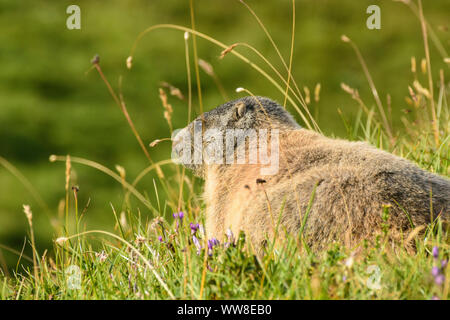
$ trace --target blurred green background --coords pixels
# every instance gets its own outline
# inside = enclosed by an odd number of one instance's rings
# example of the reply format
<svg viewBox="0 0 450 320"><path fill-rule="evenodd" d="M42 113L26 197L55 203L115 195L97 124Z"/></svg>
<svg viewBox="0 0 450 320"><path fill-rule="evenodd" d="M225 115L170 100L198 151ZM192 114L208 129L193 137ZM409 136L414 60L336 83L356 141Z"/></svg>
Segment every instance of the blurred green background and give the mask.
<svg viewBox="0 0 450 320"><path fill-rule="evenodd" d="M126 68L125 61L138 34L150 25L168 23L190 26L189 1L112 0L108 1L32 1L0 0L0 155L17 167L39 192L50 208L52 216L56 216L59 201L64 198L64 162L51 163L47 160L50 154L79 156L98 162L112 169L118 163L127 170L127 179L132 180L148 163L121 113L95 70L88 73L91 57L99 53L102 68L114 88L118 87L118 76L123 75L123 93L130 114L145 144L170 135L158 94L160 83L165 81L177 87L187 96L187 84L183 32L171 30L158 30L146 36L137 49L132 70ZM321 100L313 107L319 110L318 123L326 134L345 137L344 127L337 112L339 106L349 119L357 113L358 105L339 87L342 81L357 89L370 107L374 104L367 82L351 48L339 39L342 34L349 36L361 49L383 101L391 93L395 128L400 130L399 115L406 106L404 98L408 93L407 86L414 80L410 70L410 58L415 55L419 63L424 56L423 43L419 21L407 6L395 1L315 0L297 0L296 39L293 62L293 73L300 87L307 86L312 90L317 83L321 83ZM238 0L195 0L196 28L227 44L246 42L257 48L282 71L279 59L261 29L246 8ZM50 247L54 234L48 217L25 188L11 173L0 165L0 243L20 250L28 230L21 204L30 204L33 211L39 252ZM111 230L115 224L110 204L120 208L123 195L121 186L109 177L93 169L74 164L81 208L90 197L91 203L86 218L87 227ZM197 39L199 57L212 64L230 99L239 97L234 88L245 87L255 94L267 96L282 102L284 97L265 79L231 54L222 60L218 59L221 49L203 40ZM288 62L291 37L291 0L271 1L247 0L249 4L261 18ZM448 51L449 45L448 25L450 8L449 0L424 1L425 15ZM225 102L212 79L200 70L205 111ZM173 120L175 128L183 127L187 120L187 103L174 97L168 97L174 109ZM67 30L66 25L66 7L75 3L81 7L81 30ZM366 9L372 3L381 7L381 30L366 29ZM169 159L170 143L164 142L150 150L153 160ZM139 184L139 190L153 197L152 175ZM436 69L445 67L441 57L432 45L432 65ZM247 49L241 47L236 49L262 66L261 61ZM2 250L7 262L15 265L17 258ZM198 113L198 102L194 96L194 108ZM149 213L141 208L143 216Z"/></svg>

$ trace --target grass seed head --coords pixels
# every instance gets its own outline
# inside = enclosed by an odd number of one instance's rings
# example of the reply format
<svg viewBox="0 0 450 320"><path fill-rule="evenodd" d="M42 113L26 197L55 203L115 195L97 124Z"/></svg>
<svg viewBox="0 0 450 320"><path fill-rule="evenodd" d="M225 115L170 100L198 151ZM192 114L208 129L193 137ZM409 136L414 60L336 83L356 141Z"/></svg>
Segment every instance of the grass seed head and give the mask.
<svg viewBox="0 0 450 320"><path fill-rule="evenodd" d="M416 73L416 60L414 56L412 56L411 59L411 71L412 73Z"/></svg>
<svg viewBox="0 0 450 320"><path fill-rule="evenodd" d="M131 69L132 67L132 62L133 58L134 57L130 56L126 59L126 65L128 69Z"/></svg>
<svg viewBox="0 0 450 320"><path fill-rule="evenodd" d="M98 54L97 54L91 59L91 63L95 65L95 64L99 64L100 60L100 58Z"/></svg>
<svg viewBox="0 0 450 320"><path fill-rule="evenodd" d="M234 44L233 44L227 48L222 51L220 55L219 59L223 59L225 56L226 55L232 51L238 44L236 43Z"/></svg>
<svg viewBox="0 0 450 320"><path fill-rule="evenodd" d="M125 168L119 165L116 165L115 167L119 174L122 179L124 180L126 176L126 172Z"/></svg>
<svg viewBox="0 0 450 320"><path fill-rule="evenodd" d="M321 84L319 83L317 83L315 87L314 94L314 98L315 102L318 102L320 100L320 96Z"/></svg>
<svg viewBox="0 0 450 320"><path fill-rule="evenodd" d="M60 237L56 239L55 242L57 245L62 246L68 241L68 238L66 237Z"/></svg>
<svg viewBox="0 0 450 320"><path fill-rule="evenodd" d="M303 86L305 87L303 88L305 93L305 103L309 105L311 101L310 95L310 91L308 87L307 86Z"/></svg>
<svg viewBox="0 0 450 320"><path fill-rule="evenodd" d="M351 41L350 38L349 39L346 35L342 35L341 38L342 41L346 43L349 43Z"/></svg>
<svg viewBox="0 0 450 320"><path fill-rule="evenodd" d="M424 57L421 61L421 70L423 74L426 74L427 70L427 63L425 58Z"/></svg>
<svg viewBox="0 0 450 320"><path fill-rule="evenodd" d="M23 206L23 210L25 214L27 219L30 226L32 226L32 213L31 209L29 205L25 205L25 203Z"/></svg>
<svg viewBox="0 0 450 320"><path fill-rule="evenodd" d="M214 70L211 64L202 59L198 59L198 63L200 67L204 72L210 76L214 77L215 75Z"/></svg>

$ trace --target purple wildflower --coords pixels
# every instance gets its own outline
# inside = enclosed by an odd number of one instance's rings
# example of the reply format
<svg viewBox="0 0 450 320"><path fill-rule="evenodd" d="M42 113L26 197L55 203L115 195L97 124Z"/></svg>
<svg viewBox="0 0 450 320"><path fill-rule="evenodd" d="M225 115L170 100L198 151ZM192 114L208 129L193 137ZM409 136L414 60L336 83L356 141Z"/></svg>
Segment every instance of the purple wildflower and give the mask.
<svg viewBox="0 0 450 320"><path fill-rule="evenodd" d="M190 226L191 232L194 236L199 228L199 224L198 223L194 224L195 223L190 223Z"/></svg>
<svg viewBox="0 0 450 320"><path fill-rule="evenodd" d="M173 213L173 216L176 221L176 231L178 231L180 224L182 224L183 219L184 217L184 213L181 211L177 213Z"/></svg>
<svg viewBox="0 0 450 320"><path fill-rule="evenodd" d="M211 248L220 244L219 240L215 239L217 238L213 238L209 240L208 241L208 246L211 246Z"/></svg>
<svg viewBox="0 0 450 320"><path fill-rule="evenodd" d="M431 272L431 273L434 278L434 282L438 285L442 285L445 281L445 275L443 274L444 268L441 269L437 266L433 266ZM442 261L441 264L442 266ZM445 261L444 259L443 261Z"/></svg>
<svg viewBox="0 0 450 320"><path fill-rule="evenodd" d="M199 255L201 251L202 247L199 241L195 235L193 235L192 238L194 244L197 248L197 254Z"/></svg>
<svg viewBox="0 0 450 320"><path fill-rule="evenodd" d="M211 238L213 239L208 240L208 248L211 249L215 246L219 244L220 242L215 238Z"/></svg>
<svg viewBox="0 0 450 320"><path fill-rule="evenodd" d="M221 243L215 238L213 238L208 240L208 255L212 255L212 251L213 247L218 245Z"/></svg>
<svg viewBox="0 0 450 320"><path fill-rule="evenodd" d="M448 263L448 260L447 259L443 259L442 261L441 259L441 268L444 269L445 269Z"/></svg>
<svg viewBox="0 0 450 320"><path fill-rule="evenodd" d="M344 275L342 278L343 281L345 282L347 280L347 276Z"/></svg>
<svg viewBox="0 0 450 320"><path fill-rule="evenodd" d="M436 284L438 285L442 285L443 284L445 280L445 276L442 274L438 274L435 278L435 280L434 278Z"/></svg>
<svg viewBox="0 0 450 320"><path fill-rule="evenodd" d="M158 239L162 244L163 240L162 236L158 236Z"/></svg>
<svg viewBox="0 0 450 320"><path fill-rule="evenodd" d="M439 256L439 250L437 246L434 246L432 250L432 254L435 259L437 259Z"/></svg>
<svg viewBox="0 0 450 320"><path fill-rule="evenodd" d="M440 271L438 267L437 266L433 266L435 267L432 267L431 274L432 272L433 277L437 278L436 277L440 274Z"/></svg>
<svg viewBox="0 0 450 320"><path fill-rule="evenodd" d="M227 229L225 233L228 239L229 240L225 243L225 247L227 248L231 245L234 245L235 240L233 232L232 233L231 229Z"/></svg>

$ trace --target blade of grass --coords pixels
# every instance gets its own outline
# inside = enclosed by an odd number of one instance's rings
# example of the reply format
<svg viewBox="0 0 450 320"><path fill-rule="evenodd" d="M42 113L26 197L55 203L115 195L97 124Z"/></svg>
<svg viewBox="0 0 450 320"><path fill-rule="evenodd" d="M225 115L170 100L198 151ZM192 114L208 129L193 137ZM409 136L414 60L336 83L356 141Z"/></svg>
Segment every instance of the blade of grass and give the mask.
<svg viewBox="0 0 450 320"><path fill-rule="evenodd" d="M288 76L286 89L284 101L283 106L286 107L287 98L290 80L291 80L292 64L294 47L295 37L295 0L292 0L292 27L291 46L289 63Z"/></svg>
<svg viewBox="0 0 450 320"><path fill-rule="evenodd" d="M71 161L77 163L89 166L105 173L110 176L121 184L126 188L132 193L148 208L155 213L159 213L158 212L147 199L132 186L113 171L93 161L77 157L71 157ZM63 156L50 155L49 162L61 161L65 161L67 157Z"/></svg>
<svg viewBox="0 0 450 320"><path fill-rule="evenodd" d="M431 104L432 122L434 132L435 145L438 146L439 144L439 123L437 119L435 106L434 95L434 89L432 75L431 63L429 50L428 37L427 27L424 19L423 12L422 1L420 0L418 1L419 7L420 19L424 44L426 60L428 69L428 76L429 94L430 92L429 100Z"/></svg>
<svg viewBox="0 0 450 320"><path fill-rule="evenodd" d="M172 24L159 24L150 27L140 33L137 38L131 50L130 56L132 57L137 45L144 35L152 31L159 29L172 29L179 30L192 33L224 49L230 48L221 42L207 35L191 29L186 27L181 26ZM250 61L249 59L235 51L231 51L231 53L249 65L273 84L277 90L281 92L284 96L284 89L271 77L263 70L257 65ZM307 127L312 130L316 130L307 119L296 103L292 99L289 95L288 100L294 107L301 117ZM306 105L302 105L308 115L309 111ZM312 116L310 116L312 123L316 123L315 122Z"/></svg>

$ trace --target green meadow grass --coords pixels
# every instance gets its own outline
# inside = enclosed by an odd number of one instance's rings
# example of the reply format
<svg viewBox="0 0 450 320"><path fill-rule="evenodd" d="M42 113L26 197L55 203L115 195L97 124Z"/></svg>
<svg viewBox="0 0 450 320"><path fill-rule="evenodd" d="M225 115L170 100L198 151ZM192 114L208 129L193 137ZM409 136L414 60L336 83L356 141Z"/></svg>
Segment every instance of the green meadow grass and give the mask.
<svg viewBox="0 0 450 320"><path fill-rule="evenodd" d="M65 199L56 213L50 212L54 237L53 249L43 252L37 250L33 226L33 208L24 205L24 212L30 228L25 246L33 247L32 255L26 255L23 251L7 247L1 248L18 256L17 268L2 268L0 275L0 299L298 299L449 299L450 269L446 266L450 253L448 228L438 216L432 224L407 231L398 242L391 241L389 225L389 207L380 213L386 223L383 232L374 241L364 241L350 248L334 242L321 252L311 252L301 235L288 235L280 246L273 247L274 239L269 239L264 256L257 256L243 234L225 235L212 247L201 228L192 228L190 223L204 225L204 205L201 195L201 181L168 160L154 162L129 116L120 91L111 86L99 63L94 60L92 72L99 73L113 99L126 118L149 164L134 180L127 180L126 168L109 169L91 160L69 156L50 156L50 162L63 161L65 165ZM448 105L449 87L442 69L437 77L431 74L428 37L430 29L424 28L424 47L427 57L424 63L411 59L411 71L415 80L405 91L410 93L406 98L409 108L401 119L405 128L394 128L390 103L380 99L366 64L355 43L345 35L341 39L353 48L374 96L375 106L362 100L357 90L342 83L342 95L349 94L360 110L355 119L350 119L340 112L349 140L362 140L411 160L424 169L446 176L450 176L450 110ZM258 63L249 60L235 47L228 46L191 28L172 25L152 26L139 36L136 47L146 33L158 28L175 29L190 33L185 40L187 61L197 62L196 41L201 38L222 48L224 54L233 54L256 70L285 95L285 103L303 119L304 126L321 131L309 110L311 100L320 99L320 87L312 91L300 89L291 74L293 60L286 61L280 56L284 69L278 70L262 55L262 60L272 72L267 74ZM72 185L74 166L86 166L99 170L123 187L123 203L119 207L108 204L111 218L116 222L115 231L91 230L84 220L89 213L89 203L79 203L77 186ZM196 93L202 111L199 69L209 67L195 62L193 69L187 68L189 121L192 114L192 96ZM40 197L29 182L11 163L0 157L0 164L18 178L40 203ZM175 88L163 88L160 95L169 127L172 131L170 99L177 99L164 91L176 92ZM156 201L138 189L138 183L150 173L155 173L153 194ZM168 214L183 212L183 218L165 219ZM133 67L133 50L127 61L128 67ZM419 6L415 6L422 23L426 25ZM154 215L151 219L141 213L144 209ZM278 49L267 33L269 43ZM160 201L160 194L165 194L165 202ZM409 242L414 242L415 250L411 250ZM220 87L212 72L212 80ZM157 148L158 140L151 147Z"/></svg>

